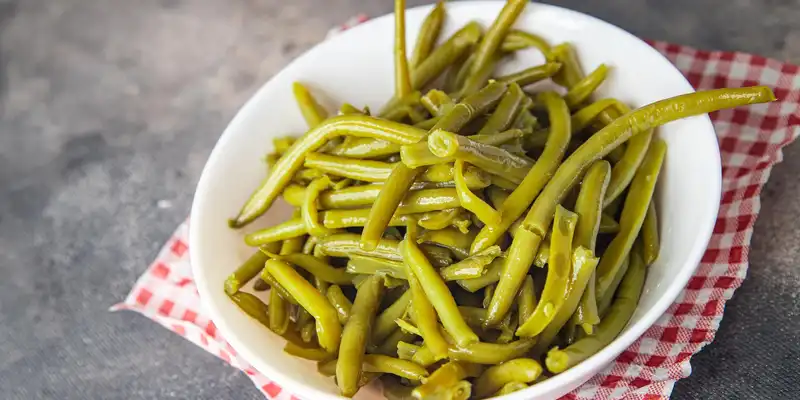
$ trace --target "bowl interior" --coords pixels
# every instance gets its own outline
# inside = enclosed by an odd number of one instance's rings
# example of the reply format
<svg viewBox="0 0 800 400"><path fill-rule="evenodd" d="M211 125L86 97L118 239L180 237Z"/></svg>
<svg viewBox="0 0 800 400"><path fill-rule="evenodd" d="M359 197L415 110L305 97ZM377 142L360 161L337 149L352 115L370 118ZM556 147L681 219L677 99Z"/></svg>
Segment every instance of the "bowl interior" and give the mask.
<svg viewBox="0 0 800 400"><path fill-rule="evenodd" d="M392 44L393 20L391 16L384 16L345 32L322 43L297 59L260 89L239 112L223 134L212 153L199 182L192 210L190 245L194 274L202 300L222 334L240 354L255 367L295 394L308 399L339 398L333 380L318 375L314 364L282 353L284 341L238 310L222 291L224 278L253 252L242 241L244 234L287 219L292 210L279 200L266 216L241 231L230 230L226 224L265 176L264 155L271 151L271 139L282 135L302 133L307 129L292 96L291 83L296 80L308 84L332 111L344 101L377 109L392 95L393 85ZM659 259L650 267L644 292L635 315L623 334L607 348L574 369L507 398L548 398L565 393L589 378L641 335L672 302L693 272L709 239L719 203L720 167L716 137L707 115L682 120L660 128L659 135L668 142L669 149L657 192L662 251ZM584 69L589 72L603 62L612 67L612 72L597 96L613 96L633 106L640 106L663 98L693 91L685 79L668 61L642 41L611 25L591 17L554 6L531 4L517 22L519 28L541 35L554 44L567 41L575 45ZM443 36L448 36L470 20L477 20L487 28L502 6L501 1L450 2ZM543 59L535 50L526 50L502 67L505 73L541 63ZM407 11L408 41L412 45L422 20L429 10L429 5ZM356 398L383 398L375 389L361 392Z"/></svg>

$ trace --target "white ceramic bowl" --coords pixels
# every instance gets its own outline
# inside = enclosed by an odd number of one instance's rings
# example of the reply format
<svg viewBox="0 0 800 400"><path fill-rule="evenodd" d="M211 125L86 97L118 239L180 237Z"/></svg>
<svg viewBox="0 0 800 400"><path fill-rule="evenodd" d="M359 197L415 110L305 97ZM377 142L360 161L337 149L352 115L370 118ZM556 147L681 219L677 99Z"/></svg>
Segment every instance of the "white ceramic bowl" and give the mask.
<svg viewBox="0 0 800 400"><path fill-rule="evenodd" d="M268 82L243 106L218 141L204 169L196 191L191 216L190 248L194 275L204 306L222 334L238 352L256 368L296 395L307 400L340 399L333 379L320 376L312 363L282 353L284 341L238 310L222 291L225 278L253 252L243 244L244 233L287 219L290 209L279 201L264 218L240 231L230 230L226 224L265 176L263 158L271 149L271 137L307 130L292 96L291 83L298 80L311 85L315 93L325 93L330 106L336 107L344 101L376 109L391 96L393 88L392 59L393 17L388 15L368 22L321 43L294 61ZM606 348L572 369L520 392L507 395L506 399L551 399L567 393L601 370L648 329L675 299L695 270L708 243L718 210L720 191L720 161L716 137L710 119L705 115L679 121L660 128L659 135L668 142L669 149L658 185L657 198L660 220L661 256L649 269L645 289L633 318L621 335ZM610 77L602 86L598 97L613 96L631 105L638 106L693 90L681 74L667 60L645 43L621 29L584 14L549 5L530 4L515 26L543 36L554 44L567 41L575 45L584 68L589 71L603 62L613 67ZM470 20L477 20L487 27L503 6L501 1L447 3L447 20L443 33L447 37ZM408 43L413 44L418 29L430 6L407 10ZM542 57L531 49L503 68L510 71L541 63ZM382 399L375 388L359 392L357 399Z"/></svg>

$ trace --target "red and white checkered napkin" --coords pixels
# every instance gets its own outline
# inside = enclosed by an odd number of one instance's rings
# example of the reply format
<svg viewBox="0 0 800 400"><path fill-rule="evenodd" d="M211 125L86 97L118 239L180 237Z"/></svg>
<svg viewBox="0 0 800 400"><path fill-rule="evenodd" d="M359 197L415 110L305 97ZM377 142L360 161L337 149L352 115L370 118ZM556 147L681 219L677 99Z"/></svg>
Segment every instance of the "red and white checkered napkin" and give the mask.
<svg viewBox="0 0 800 400"><path fill-rule="evenodd" d="M694 87L700 89L765 85L773 87L778 102L717 112L711 115L719 139L722 156L723 191L720 209L713 235L698 269L676 301L654 325L610 366L564 398L569 399L603 399L620 398L655 399L668 398L676 381L691 374L690 357L712 340L721 320L725 303L746 276L750 241L760 204L759 195L774 165L782 160L781 148L794 140L800 133L800 67L743 53L703 51L661 42L650 42L683 72ZM180 225L155 260L137 282L124 302L114 306L112 310L127 309L137 311L198 345L248 374L258 388L270 399L296 399L253 368L221 337L203 309L192 278L188 251L188 221ZM364 22L363 16L353 22Z"/></svg>

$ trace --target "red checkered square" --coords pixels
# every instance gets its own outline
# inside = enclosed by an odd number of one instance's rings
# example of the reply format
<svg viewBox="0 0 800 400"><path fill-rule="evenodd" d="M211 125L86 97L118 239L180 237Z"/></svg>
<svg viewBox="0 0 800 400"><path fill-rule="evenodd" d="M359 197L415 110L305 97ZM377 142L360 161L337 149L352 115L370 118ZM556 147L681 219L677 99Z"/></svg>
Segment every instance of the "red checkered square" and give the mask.
<svg viewBox="0 0 800 400"><path fill-rule="evenodd" d="M620 398L631 399L667 399L674 382L686 376L690 370L688 360L713 338L727 300L746 274L750 238L760 204L758 196L769 175L771 167L782 158L781 148L797 138L800 124L800 69L796 66L749 54L697 50L669 43L650 41L651 45L676 65L697 89L765 84L772 87L779 101L775 103L715 112L711 116L718 136L723 165L723 190L720 210L711 240L700 265L675 304L636 342L622 353L610 366L564 398L580 400ZM267 398L297 399L243 361L221 336L203 308L192 280L187 248L189 220L181 225L146 273L147 279L139 280L124 303L113 308L137 310L245 372ZM362 15L350 20L342 29L365 21L367 17ZM173 313L178 314L183 323L175 323L175 316L164 317Z"/></svg>

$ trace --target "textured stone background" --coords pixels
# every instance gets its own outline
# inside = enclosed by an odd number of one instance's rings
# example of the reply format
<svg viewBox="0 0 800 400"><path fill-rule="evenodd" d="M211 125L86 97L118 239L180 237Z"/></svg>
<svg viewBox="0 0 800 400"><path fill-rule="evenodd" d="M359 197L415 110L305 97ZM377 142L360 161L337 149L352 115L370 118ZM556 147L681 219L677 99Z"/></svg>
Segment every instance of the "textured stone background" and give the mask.
<svg viewBox="0 0 800 400"><path fill-rule="evenodd" d="M195 184L205 160L223 127L254 90L294 57L324 37L329 27L361 11L374 16L391 11L391 1L341 0L0 0L0 390L5 398L111 399L144 398L259 398L246 377L200 349L133 313L107 313L107 307L121 299L176 225L186 216ZM798 247L800 243L800 156L797 145L790 147L765 190L763 207L754 238L749 277L730 303L716 341L692 360L694 374L677 385L675 398L798 398L800 343ZM643 37L671 41L709 49L740 50L800 63L800 2L789 0L624 0L588 1L570 0L557 3L597 16ZM408 0L411 7L428 1Z"/></svg>

